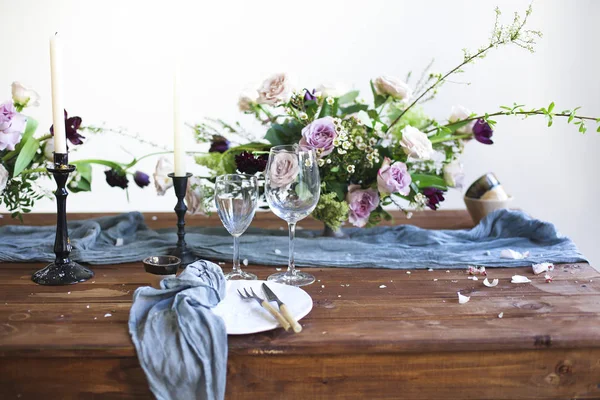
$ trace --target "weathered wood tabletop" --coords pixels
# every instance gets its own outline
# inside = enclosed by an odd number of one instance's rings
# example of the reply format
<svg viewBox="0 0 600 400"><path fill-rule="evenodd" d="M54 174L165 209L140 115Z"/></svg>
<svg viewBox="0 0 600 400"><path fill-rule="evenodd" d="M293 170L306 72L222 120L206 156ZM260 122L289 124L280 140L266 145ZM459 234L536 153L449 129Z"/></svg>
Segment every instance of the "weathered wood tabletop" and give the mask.
<svg viewBox="0 0 600 400"><path fill-rule="evenodd" d="M314 309L302 322L304 329L300 335L280 330L229 338L227 397L233 399L376 399L380 398L425 399L538 399L600 398L600 274L587 264L558 265L553 283L546 283L542 277L532 276L531 268L488 268L489 276L500 280L498 287L486 288L480 281L469 280L464 269L444 271L363 269L311 268L319 282L304 288L314 299ZM157 285L159 278L144 272L141 263L92 267L97 276L89 282L66 287L37 286L30 281L31 274L44 264L0 264L0 399L151 398L126 327L133 291L141 285ZM464 211L417 212L410 223L429 228L468 228L472 224ZM175 226L173 214L146 214L150 227ZM258 214L254 226L278 228L283 222L270 214ZM27 215L25 222L34 225L53 224L54 215ZM245 268L263 279L276 270L272 267L252 266ZM220 225L217 218L188 219L188 225ZM530 276L531 284L510 284L512 274ZM466 305L457 304L458 290L472 297ZM98 216L93 214L73 214L71 220ZM317 227L315 220L300 223L305 228ZM5 216L0 224L15 223Z"/></svg>

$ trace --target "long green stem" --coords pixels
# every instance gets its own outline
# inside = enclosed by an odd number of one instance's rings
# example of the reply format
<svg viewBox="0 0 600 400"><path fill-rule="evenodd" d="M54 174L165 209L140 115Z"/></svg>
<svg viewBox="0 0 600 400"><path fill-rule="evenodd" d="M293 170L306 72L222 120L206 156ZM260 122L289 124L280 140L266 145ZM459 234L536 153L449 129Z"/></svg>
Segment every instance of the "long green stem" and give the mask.
<svg viewBox="0 0 600 400"><path fill-rule="evenodd" d="M440 127L436 127L429 130L425 131L425 133L430 133L443 128L450 128L456 125L488 117L502 116L519 115L545 115L544 111L538 110L533 110L531 111L517 111L513 112L505 111L507 112L501 111L490 114L473 117L465 119L444 125ZM551 116L564 117L573 117L573 119L584 120L597 121L597 118L577 115L572 115L568 113L556 113ZM447 139L434 141L436 142L449 140ZM454 135L451 139L457 138Z"/></svg>
<svg viewBox="0 0 600 400"><path fill-rule="evenodd" d="M473 60L479 57L483 54L495 46L491 44L477 52L476 54L467 58L460 64L448 72L430 86L420 95L406 108L402 111L398 117L388 126L385 132L387 133L406 113L409 110L413 107L428 93L435 88L444 81L447 77L451 75Z"/></svg>

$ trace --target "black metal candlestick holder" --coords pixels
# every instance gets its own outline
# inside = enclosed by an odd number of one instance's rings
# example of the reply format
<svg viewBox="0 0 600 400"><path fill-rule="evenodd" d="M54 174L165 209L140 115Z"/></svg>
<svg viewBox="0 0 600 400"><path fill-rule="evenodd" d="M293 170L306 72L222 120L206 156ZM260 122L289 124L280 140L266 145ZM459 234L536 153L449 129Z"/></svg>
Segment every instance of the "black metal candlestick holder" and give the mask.
<svg viewBox="0 0 600 400"><path fill-rule="evenodd" d="M181 261L180 268L184 268L198 259L188 248L185 239L185 216L187 209L185 202L185 198L187 190L188 179L193 175L187 172L185 176L176 176L172 173L167 176L173 179L174 188L177 199L177 203L174 209L177 216L178 239L176 247L169 254L178 257Z"/></svg>
<svg viewBox="0 0 600 400"><path fill-rule="evenodd" d="M68 153L54 153L54 164L53 168L47 168L48 172L52 173L57 185L57 189L54 194L57 202L57 221L55 241L54 245L55 261L44 268L34 273L32 277L33 282L42 285L64 285L73 284L85 281L93 277L94 273L89 269L71 260L69 257L72 248L68 234L66 207L66 199L68 195L66 188L66 184L69 174L75 171L76 167L68 163Z"/></svg>

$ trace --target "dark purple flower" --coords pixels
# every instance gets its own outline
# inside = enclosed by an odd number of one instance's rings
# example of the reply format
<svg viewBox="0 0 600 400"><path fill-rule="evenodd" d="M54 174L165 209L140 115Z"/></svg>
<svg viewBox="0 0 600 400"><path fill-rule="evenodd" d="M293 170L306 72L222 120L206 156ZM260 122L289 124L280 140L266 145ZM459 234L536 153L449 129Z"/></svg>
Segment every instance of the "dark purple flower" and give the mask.
<svg viewBox="0 0 600 400"><path fill-rule="evenodd" d="M494 143L491 139L493 131L489 124L482 119L478 119L473 127L473 132L476 140L484 144L490 145Z"/></svg>
<svg viewBox="0 0 600 400"><path fill-rule="evenodd" d="M107 183L112 187L119 187L125 190L128 186L128 180L124 172L115 170L116 169L105 170L106 179Z"/></svg>
<svg viewBox="0 0 600 400"><path fill-rule="evenodd" d="M67 110L64 110L65 125L66 131L66 136L69 141L74 145L79 145L84 143L81 139L85 139L85 137L79 134L77 130L81 127L82 119L79 117L74 117L68 118ZM50 132L53 136L54 133L53 130L53 126L50 127Z"/></svg>
<svg viewBox="0 0 600 400"><path fill-rule="evenodd" d="M140 171L136 171L134 175L134 181L140 188L144 188L150 184L150 180L148 175L145 173Z"/></svg>
<svg viewBox="0 0 600 400"><path fill-rule="evenodd" d="M305 103L307 101L314 101L318 98L315 95L315 89L311 90L313 91L311 92L307 89L303 89L305 90L304 99Z"/></svg>
<svg viewBox="0 0 600 400"><path fill-rule="evenodd" d="M267 154L256 156L244 150L243 152L235 156L235 161L238 171L248 174L253 175L258 172L263 172L266 168L268 160L268 156Z"/></svg>
<svg viewBox="0 0 600 400"><path fill-rule="evenodd" d="M222 136L216 135L212 137L212 142L210 147L209 152L214 152L223 153L229 149L230 142L224 137Z"/></svg>
<svg viewBox="0 0 600 400"><path fill-rule="evenodd" d="M444 195L444 191L437 188L431 187L427 187L422 190L423 195L427 197L427 206L431 209L436 211L439 206L439 204L445 200Z"/></svg>

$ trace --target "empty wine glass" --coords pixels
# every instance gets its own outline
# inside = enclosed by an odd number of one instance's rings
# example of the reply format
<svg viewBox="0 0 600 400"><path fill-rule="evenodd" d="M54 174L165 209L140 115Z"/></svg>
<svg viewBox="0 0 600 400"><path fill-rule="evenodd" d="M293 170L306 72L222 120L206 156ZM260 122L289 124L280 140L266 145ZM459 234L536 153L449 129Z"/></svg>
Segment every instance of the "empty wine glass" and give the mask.
<svg viewBox="0 0 600 400"><path fill-rule="evenodd" d="M287 271L270 275L267 280L295 286L301 286L313 283L315 279L313 275L296 270L294 263L294 240L296 223L309 215L315 208L318 202L320 194L320 179L316 153L312 150L303 150L297 145L291 146L275 146L271 148L265 175L265 193L267 201L273 213L287 222L289 229L289 262Z"/></svg>
<svg viewBox="0 0 600 400"><path fill-rule="evenodd" d="M241 174L228 174L217 177L215 185L215 200L218 214L223 224L227 230L234 238L233 264L233 270L224 277L229 280L253 280L257 279L256 275L242 271L240 267L239 254L239 238L246 230L254 217L258 201L258 184L256 176Z"/></svg>

